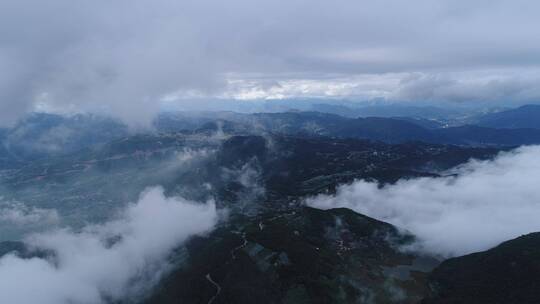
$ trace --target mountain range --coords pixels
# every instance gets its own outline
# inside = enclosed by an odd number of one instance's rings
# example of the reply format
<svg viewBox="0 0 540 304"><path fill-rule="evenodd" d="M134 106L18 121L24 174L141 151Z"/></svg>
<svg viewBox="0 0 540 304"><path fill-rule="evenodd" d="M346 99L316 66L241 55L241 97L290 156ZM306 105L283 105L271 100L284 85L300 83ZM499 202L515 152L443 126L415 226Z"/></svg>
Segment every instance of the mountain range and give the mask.
<svg viewBox="0 0 540 304"><path fill-rule="evenodd" d="M166 113L156 120L154 129L146 132L134 132L122 124L110 119L84 115L67 117L45 114L37 114L0 133L0 191L3 201L25 203L30 210L57 210L60 219L56 226L78 229L88 223L104 223L150 186L161 185L167 196L178 196L195 201L213 200L220 210L227 210L227 220L219 223L213 231L193 237L173 251L168 258L172 267L150 293L137 300L141 303L424 303L534 303L540 300L538 281L540 274L539 234L535 233L510 240L486 251L450 258L405 249L417 242L417 236L399 227L344 208L322 210L306 206L305 198L336 193L338 187L360 180L373 182L381 187L416 178L445 178L454 174L451 170L473 159L488 160L519 145L540 143L540 130L532 128L495 128L477 125L446 127L436 124L426 124L428 120L409 117L391 118L383 117L349 118L329 113L293 112L244 114L228 112L206 113L190 116L183 113ZM26 259L37 257L55 260L55 252L35 250L25 244L22 238L25 234L45 229L41 226L2 225L0 231L0 255L15 254Z"/></svg>

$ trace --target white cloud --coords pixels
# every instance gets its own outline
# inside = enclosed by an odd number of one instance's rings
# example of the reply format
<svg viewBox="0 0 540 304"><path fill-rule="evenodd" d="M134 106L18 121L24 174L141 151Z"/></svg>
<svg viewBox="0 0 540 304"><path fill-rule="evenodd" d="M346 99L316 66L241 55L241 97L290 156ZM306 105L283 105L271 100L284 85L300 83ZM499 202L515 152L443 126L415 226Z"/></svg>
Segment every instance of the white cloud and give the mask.
<svg viewBox="0 0 540 304"><path fill-rule="evenodd" d="M47 209L35 207L36 206L31 207L21 203L8 201L1 201L0 197L0 241L18 239L24 234L35 231L41 231L59 226L61 223L61 219L58 213L55 209Z"/></svg>
<svg viewBox="0 0 540 304"><path fill-rule="evenodd" d="M230 76L225 92L217 97L228 99L249 100L266 99L264 100L299 98L338 98L357 99L390 98L404 75L396 74L370 74L352 76L342 75L337 75L327 76L323 78L302 78L298 79L292 78L288 79L284 78L269 79L262 77L250 76L253 78L247 79L234 78L240 75Z"/></svg>
<svg viewBox="0 0 540 304"><path fill-rule="evenodd" d="M395 87L390 97L391 99L434 102L454 102L467 103L474 102L479 103L504 104L537 103L540 98L540 91L536 85L540 79L540 71L536 69L509 69L505 70L485 70L456 73L411 73L402 78L399 85Z"/></svg>
<svg viewBox="0 0 540 304"><path fill-rule="evenodd" d="M7 224L8 225L24 226L33 225L54 225L59 223L60 218L56 210L52 209L45 209L34 207L29 207L20 203L15 203L7 202L5 203L0 203L0 226Z"/></svg>
<svg viewBox="0 0 540 304"><path fill-rule="evenodd" d="M235 192L236 196L235 204L239 204L243 212L249 212L258 208L258 204L253 204L266 194L266 190L261 181L261 169L257 159L253 158L239 168L232 169L223 167L221 170L221 177L224 182L235 182L242 186L242 189Z"/></svg>
<svg viewBox="0 0 540 304"><path fill-rule="evenodd" d="M360 181L339 187L336 195L320 195L306 200L309 205L319 208L345 207L392 224L410 231L418 237L418 248L425 251L446 256L460 255L487 249L503 241L514 238L520 235L540 230L540 189L537 184L540 179L540 145L520 148L500 155L492 161L471 161L455 170L456 176L402 180L393 185L387 185L381 188L375 183Z"/></svg>
<svg viewBox="0 0 540 304"><path fill-rule="evenodd" d="M0 258L0 302L5 303L31 304L35 303L54 304L104 303L106 299L116 300L139 296L151 287L170 266L166 259L172 250L191 236L209 231L217 221L217 215L214 203L198 204L179 198L165 198L161 188L153 188L144 192L137 203L129 206L121 215L120 219L96 226L89 226L78 232L67 230L59 230L35 234L27 238L26 242L33 248L52 251L56 254L50 259L41 258L23 259L11 254Z"/></svg>
<svg viewBox="0 0 540 304"><path fill-rule="evenodd" d="M536 85L540 79L540 70L534 68L528 69L520 69L511 68L505 69L470 70L465 72L409 72L374 74L336 75L328 75L321 77L314 75L310 78L288 78L285 74L274 78L251 75L249 79L237 78L246 75L230 75L224 92L217 97L225 99L250 100L269 100L299 98L338 99L354 100L362 102L377 99L382 99L392 102L465 103L481 103L495 105L502 105L536 103L540 100L540 91Z"/></svg>

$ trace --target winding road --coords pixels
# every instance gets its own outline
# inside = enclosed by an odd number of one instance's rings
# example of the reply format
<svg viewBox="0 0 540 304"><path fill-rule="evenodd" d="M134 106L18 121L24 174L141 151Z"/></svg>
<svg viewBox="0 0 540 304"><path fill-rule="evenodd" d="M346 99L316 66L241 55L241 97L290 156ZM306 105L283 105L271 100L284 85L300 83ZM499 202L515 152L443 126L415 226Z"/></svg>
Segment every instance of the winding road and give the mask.
<svg viewBox="0 0 540 304"><path fill-rule="evenodd" d="M221 287L218 283L213 280L209 272L206 276L206 279L216 288L216 292L214 296L208 301L208 304L212 304L216 298L217 298L221 291Z"/></svg>

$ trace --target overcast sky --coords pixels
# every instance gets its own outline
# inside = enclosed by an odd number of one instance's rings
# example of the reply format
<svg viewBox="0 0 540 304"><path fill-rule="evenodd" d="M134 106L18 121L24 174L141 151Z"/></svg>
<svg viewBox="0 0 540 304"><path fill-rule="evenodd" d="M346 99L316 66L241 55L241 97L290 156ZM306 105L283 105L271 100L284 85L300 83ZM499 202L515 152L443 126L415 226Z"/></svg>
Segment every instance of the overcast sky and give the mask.
<svg viewBox="0 0 540 304"><path fill-rule="evenodd" d="M84 0L0 0L0 120L5 124L36 108L67 111L94 110L106 111L129 121L148 121L159 109L163 99L181 104L182 100L198 98L259 99L310 97L346 98L360 101L380 97L394 101L481 102L520 104L540 101L540 77L540 2L533 0L415 0L411 1L389 0L339 0L329 1L307 0L270 1L262 0L194 1Z"/></svg>

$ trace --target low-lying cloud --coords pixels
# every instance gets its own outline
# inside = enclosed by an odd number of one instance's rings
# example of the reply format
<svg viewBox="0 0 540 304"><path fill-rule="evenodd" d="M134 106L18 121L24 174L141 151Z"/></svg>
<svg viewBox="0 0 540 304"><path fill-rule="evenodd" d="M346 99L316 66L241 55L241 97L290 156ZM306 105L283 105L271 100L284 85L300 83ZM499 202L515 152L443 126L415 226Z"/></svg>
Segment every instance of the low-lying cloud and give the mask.
<svg viewBox="0 0 540 304"><path fill-rule="evenodd" d="M405 229L415 234L419 240L414 248L444 256L455 256L488 249L502 242L524 234L540 230L540 189L538 185L540 178L540 146L520 147L514 151L502 153L493 160L487 161L473 160L466 164L455 169L455 175L438 178L422 178L399 181L395 184L378 187L377 183L359 181L339 187L335 195L321 195L307 199L307 204L322 209L345 207Z"/></svg>
<svg viewBox="0 0 540 304"><path fill-rule="evenodd" d="M61 223L61 219L56 209L48 209L28 206L21 203L8 201L4 202L0 201L0 241L18 239L24 234L33 231L41 231L45 229L57 226Z"/></svg>
<svg viewBox="0 0 540 304"><path fill-rule="evenodd" d="M0 224L5 223L13 225L30 225L40 223L53 224L57 224L59 221L59 216L56 210L52 209L45 209L34 207L29 207L23 204L19 203L0 203Z"/></svg>
<svg viewBox="0 0 540 304"><path fill-rule="evenodd" d="M0 259L0 302L25 304L40 303L48 304L75 303L101 303L133 297L139 297L151 287L171 265L166 261L170 252L191 236L208 232L214 225L218 218L214 202L199 204L179 198L165 198L162 188L153 188L144 192L137 203L128 206L118 219L101 225L89 226L77 232L66 229L37 234L28 237L25 242L32 248L54 253L46 258L36 257L29 259L24 259L13 254L8 254Z"/></svg>

